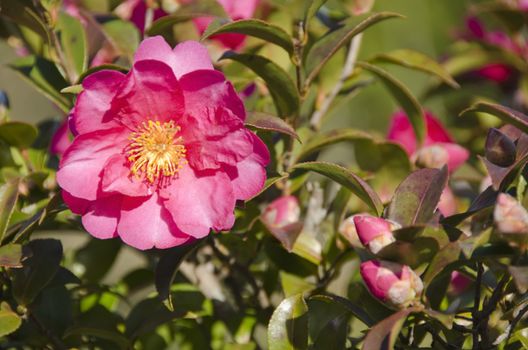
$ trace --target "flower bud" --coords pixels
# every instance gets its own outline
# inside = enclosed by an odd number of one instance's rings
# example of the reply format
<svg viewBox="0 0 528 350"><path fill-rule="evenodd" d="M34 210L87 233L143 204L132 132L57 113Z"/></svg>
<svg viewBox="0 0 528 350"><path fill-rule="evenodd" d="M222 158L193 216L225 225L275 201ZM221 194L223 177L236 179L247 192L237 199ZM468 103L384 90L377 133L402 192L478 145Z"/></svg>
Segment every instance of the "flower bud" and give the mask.
<svg viewBox="0 0 528 350"><path fill-rule="evenodd" d="M468 150L454 143L436 143L430 146L425 147L417 151L414 156L416 159L416 165L427 168L440 168L447 165L449 171L452 172L462 165L466 161L469 156Z"/></svg>
<svg viewBox="0 0 528 350"><path fill-rule="evenodd" d="M452 191L449 187L450 186L446 186L443 191L440 198L438 205L438 209L443 216L445 217L450 216L456 214L457 208L455 197Z"/></svg>
<svg viewBox="0 0 528 350"><path fill-rule="evenodd" d="M459 295L466 291L468 287L469 287L471 283L471 279L469 278L463 274L457 271L453 271L451 274L451 277L449 289L450 294L457 295Z"/></svg>
<svg viewBox="0 0 528 350"><path fill-rule="evenodd" d="M293 196L284 196L277 199L268 205L261 216L261 220L271 233L278 239L279 239L288 250L292 250L295 241L300 233L302 226L299 221L300 219L300 207L297 198Z"/></svg>
<svg viewBox="0 0 528 350"><path fill-rule="evenodd" d="M392 229L398 228L398 225L387 220L368 215L356 215L354 218L354 222L357 234L362 244L373 253L376 254L386 246L394 242L395 239L392 233Z"/></svg>
<svg viewBox="0 0 528 350"><path fill-rule="evenodd" d="M360 267L360 273L367 287L373 296L381 301L398 308L403 308L408 306L418 299L423 290L423 284L419 276L408 266L384 261L371 260L362 263Z"/></svg>
<svg viewBox="0 0 528 350"><path fill-rule="evenodd" d="M528 233L528 212L516 199L509 195L501 192L498 196L496 205L494 211L494 219L499 232L507 234L523 234Z"/></svg>

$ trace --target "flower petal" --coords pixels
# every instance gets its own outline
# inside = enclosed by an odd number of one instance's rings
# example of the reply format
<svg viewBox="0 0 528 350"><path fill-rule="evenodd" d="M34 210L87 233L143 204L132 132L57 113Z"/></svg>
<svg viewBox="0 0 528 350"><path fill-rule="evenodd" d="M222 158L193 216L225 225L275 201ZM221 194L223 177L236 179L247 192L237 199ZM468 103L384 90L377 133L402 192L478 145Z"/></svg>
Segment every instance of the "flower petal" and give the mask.
<svg viewBox="0 0 528 350"><path fill-rule="evenodd" d="M161 191L161 195L167 200L163 203L171 214L176 224L183 232L196 238L200 238L206 236L213 229L218 231L231 228L234 222L234 213L235 199L229 177L224 172L217 172L205 175L198 175L189 167L185 167L180 170L178 178L173 180L169 186Z"/></svg>
<svg viewBox="0 0 528 350"><path fill-rule="evenodd" d="M78 198L71 195L71 194L64 190L61 191L62 197L64 202L73 213L82 215L86 212L91 202L84 199Z"/></svg>
<svg viewBox="0 0 528 350"><path fill-rule="evenodd" d="M120 194L97 200L91 203L86 213L82 217L82 223L84 228L93 236L100 239L108 239L117 237L117 232L116 230L123 198Z"/></svg>
<svg viewBox="0 0 528 350"><path fill-rule="evenodd" d="M80 134L117 127L117 123L112 114L106 113L110 110L111 102L118 90L119 86L123 81L125 77L123 73L112 70L101 70L86 77L83 81L83 90L79 95L72 113L72 123L76 133Z"/></svg>
<svg viewBox="0 0 528 350"><path fill-rule="evenodd" d="M149 197L127 197L124 199L117 228L118 234L125 243L138 249L143 250L149 249L154 247L164 249L180 245L185 243L191 239L189 236L181 232L175 224L168 212L160 202L159 195L156 193Z"/></svg>
<svg viewBox="0 0 528 350"><path fill-rule="evenodd" d="M105 165L102 177L102 191L107 192L116 192L127 196L136 197L144 197L152 194L152 192L148 186L141 180L134 177L131 174L130 168L127 164L126 156L122 154L117 154L111 157L110 157Z"/></svg>
<svg viewBox="0 0 528 350"><path fill-rule="evenodd" d="M127 141L126 134L120 127L115 129L103 130L77 136L62 158L59 171L57 173L57 181L61 188L78 198L89 200L95 200L97 197L97 192L99 188L100 176L106 162L113 155L121 152L125 146Z"/></svg>

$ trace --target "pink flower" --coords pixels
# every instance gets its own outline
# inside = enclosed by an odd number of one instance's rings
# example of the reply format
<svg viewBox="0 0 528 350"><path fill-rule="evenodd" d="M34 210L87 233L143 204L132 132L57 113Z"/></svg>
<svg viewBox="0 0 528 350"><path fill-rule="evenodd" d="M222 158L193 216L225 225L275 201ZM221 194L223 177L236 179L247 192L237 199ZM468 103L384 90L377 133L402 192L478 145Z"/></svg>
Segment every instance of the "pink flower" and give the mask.
<svg viewBox="0 0 528 350"><path fill-rule="evenodd" d="M470 279L463 274L457 271L453 271L451 274L450 286L450 290L451 294L458 295L462 294L471 284L471 279Z"/></svg>
<svg viewBox="0 0 528 350"><path fill-rule="evenodd" d="M384 261L371 260L362 263L360 267L360 273L367 287L373 296L382 301L398 308L403 308L408 306L418 299L423 290L423 284L419 276L408 266Z"/></svg>
<svg viewBox="0 0 528 350"><path fill-rule="evenodd" d="M266 176L264 167L269 161L269 153L264 144L257 136L244 127L245 112L244 107L236 92L221 72L214 70L205 46L193 41L184 42L171 49L161 36L145 39L136 52L133 66L128 74L107 70L95 72L83 80L83 90L79 95L72 113L72 127L76 136L62 158L56 179L63 190L63 198L73 212L82 215L82 222L87 231L97 238L106 239L119 236L124 242L139 249L168 248L208 235L211 229L218 231L231 229L235 219L233 211L236 201L250 198L262 189Z"/></svg>
<svg viewBox="0 0 528 350"><path fill-rule="evenodd" d="M494 219L499 232L507 234L528 234L528 211L513 197L504 193L500 193L498 196L496 205L494 211Z"/></svg>
<svg viewBox="0 0 528 350"><path fill-rule="evenodd" d="M446 217L449 216L456 214L457 210L457 205L455 197L452 191L449 187L450 186L446 186L443 191L440 198L438 205L438 209L442 215Z"/></svg>
<svg viewBox="0 0 528 350"><path fill-rule="evenodd" d="M64 121L55 132L51 140L50 148L50 152L59 156L63 155L71 144L69 127L68 126L68 122Z"/></svg>
<svg viewBox="0 0 528 350"><path fill-rule="evenodd" d="M398 228L397 224L396 224L384 219L368 215L355 215L353 221L354 219L355 228L361 243L373 253L376 254L386 246L396 241L392 233L392 230Z"/></svg>
<svg viewBox="0 0 528 350"><path fill-rule="evenodd" d="M504 83L510 80L514 73L514 70L509 66L504 64L498 63L493 64L489 64L477 70L477 74L482 77L500 84Z"/></svg>
<svg viewBox="0 0 528 350"><path fill-rule="evenodd" d="M404 148L411 158L418 160L420 165L425 165L429 167L441 167L446 163L450 172L454 171L466 161L469 156L469 152L462 147L456 144L438 120L430 113L426 111L426 124L427 132L423 147L422 149L417 149L417 142L411 125L409 120L404 112L398 112L393 115L392 121L387 138L392 141L398 143Z"/></svg>
<svg viewBox="0 0 528 350"><path fill-rule="evenodd" d="M297 198L291 195L281 197L270 203L265 209L261 216L261 220L271 233L278 239L279 239L288 250L292 249L295 242L302 229L302 225L299 220L301 211Z"/></svg>
<svg viewBox="0 0 528 350"><path fill-rule="evenodd" d="M138 29L142 34L145 29L145 24L147 9L147 0L127 0L123 2L115 9L115 13L121 18L130 20ZM167 13L161 9L159 8L153 10L153 16L152 20L154 21L162 17L167 15Z"/></svg>

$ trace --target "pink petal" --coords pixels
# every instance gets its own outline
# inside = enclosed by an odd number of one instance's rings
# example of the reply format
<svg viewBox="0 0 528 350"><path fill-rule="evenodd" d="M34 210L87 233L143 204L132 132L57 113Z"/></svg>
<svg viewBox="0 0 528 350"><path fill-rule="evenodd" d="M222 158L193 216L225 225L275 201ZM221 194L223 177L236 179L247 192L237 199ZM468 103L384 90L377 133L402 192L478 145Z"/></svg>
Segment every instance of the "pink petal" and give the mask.
<svg viewBox="0 0 528 350"><path fill-rule="evenodd" d="M441 195L438 205L438 209L442 215L446 217L449 216L456 214L457 210L457 206L455 198L453 193L450 188L446 186Z"/></svg>
<svg viewBox="0 0 528 350"><path fill-rule="evenodd" d="M83 90L79 95L72 113L72 123L77 133L82 134L98 130L108 129L118 126L113 114L107 113L110 109L112 100L118 90L119 86L126 76L119 72L111 70L101 70L86 77L83 81Z"/></svg>
<svg viewBox="0 0 528 350"><path fill-rule="evenodd" d="M121 153L127 142L127 132L120 128L103 130L77 136L62 158L59 169L57 173L57 182L61 187L72 195L81 199L92 200L96 200L99 187L101 173L106 162L112 155Z"/></svg>
<svg viewBox="0 0 528 350"><path fill-rule="evenodd" d="M57 155L62 156L70 145L71 145L70 134L67 121L64 121L56 131L51 139L50 152Z"/></svg>
<svg viewBox="0 0 528 350"><path fill-rule="evenodd" d="M391 227L391 223L384 219L368 215L355 215L354 218L354 222L358 236L361 241L363 245L367 245L372 240L379 236L385 235L392 236Z"/></svg>
<svg viewBox="0 0 528 350"><path fill-rule="evenodd" d="M100 239L109 239L117 236L116 230L123 198L122 196L118 195L104 198L101 198L91 203L86 213L82 217L82 223L85 229L93 236Z"/></svg>
<svg viewBox="0 0 528 350"><path fill-rule="evenodd" d="M123 124L132 129L136 127L147 120L158 120L162 122L179 118L183 115L184 109L184 101L181 89L169 66L160 61L150 60L144 60L136 62L126 78L126 81L120 86L120 90L112 104L112 109L109 113L115 113Z"/></svg>
<svg viewBox="0 0 528 350"><path fill-rule="evenodd" d="M81 215L85 213L90 205L91 202L83 199L72 196L72 195L64 190L61 191L62 197L64 202L73 213Z"/></svg>
<svg viewBox="0 0 528 350"><path fill-rule="evenodd" d="M200 115L204 109L210 108L215 109L221 106L230 110L243 121L246 116L244 105L230 82L226 80L224 75L221 72L213 70L197 70L182 76L179 81L184 94L186 111L189 114L196 115Z"/></svg>
<svg viewBox="0 0 528 350"><path fill-rule="evenodd" d="M141 250L149 249L154 247L162 249L173 247L186 243L191 237L181 232L175 224L167 210L163 206L157 193L149 197L128 197L124 199L117 228L118 233L122 240L127 244Z"/></svg>
<svg viewBox="0 0 528 350"><path fill-rule="evenodd" d="M253 17L260 0L246 0L242 1L238 0L217 0L223 7L229 16L233 19L247 19Z"/></svg>
<svg viewBox="0 0 528 350"><path fill-rule="evenodd" d="M211 229L218 231L231 228L234 223L234 213L235 199L229 177L224 172L217 172L210 174L197 175L191 168L187 166L180 170L178 178L174 179L169 186L161 191L161 195L167 200L163 204L171 214L177 226L185 233L196 238L200 238L208 235Z"/></svg>
<svg viewBox="0 0 528 350"><path fill-rule="evenodd" d="M151 189L140 179L135 178L131 173L130 168L127 162L126 156L122 154L116 154L108 159L107 163L105 165L102 178L102 191L109 193L120 193L127 196L136 197L147 196L152 194Z"/></svg>
<svg viewBox="0 0 528 350"><path fill-rule="evenodd" d="M440 146L444 148L447 152L449 157L448 156L448 161L447 165L450 172L453 172L466 162L469 157L469 151L463 147L458 145L454 143L439 143Z"/></svg>

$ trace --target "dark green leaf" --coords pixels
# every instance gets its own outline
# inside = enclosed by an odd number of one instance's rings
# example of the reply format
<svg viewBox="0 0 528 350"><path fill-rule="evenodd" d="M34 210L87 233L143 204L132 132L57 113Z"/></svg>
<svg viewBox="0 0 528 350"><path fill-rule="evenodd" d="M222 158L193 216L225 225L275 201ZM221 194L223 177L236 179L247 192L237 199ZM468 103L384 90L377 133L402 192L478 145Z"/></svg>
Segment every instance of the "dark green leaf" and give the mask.
<svg viewBox="0 0 528 350"><path fill-rule="evenodd" d="M180 265L191 252L195 250L202 241L198 240L181 246L178 246L166 251L159 261L156 268L155 275L155 285L160 299L163 300L169 310L173 311L174 307L170 292L170 288L174 281Z"/></svg>
<svg viewBox="0 0 528 350"><path fill-rule="evenodd" d="M425 138L426 134L425 118L423 111L419 103L412 94L409 89L393 76L384 70L376 66L366 63L358 62L358 66L368 71L380 79L394 98L400 105L406 113L410 121L418 141L421 144Z"/></svg>
<svg viewBox="0 0 528 350"><path fill-rule="evenodd" d="M436 76L449 85L455 88L460 86L443 67L433 59L422 53L408 49L399 49L390 52L377 55L372 61L377 62L384 62L396 64L405 67L425 72Z"/></svg>
<svg viewBox="0 0 528 350"><path fill-rule="evenodd" d="M320 298L311 298L307 300L309 312L309 318L317 322L310 322L310 337L313 341L312 349L316 350L337 349L345 349L348 330L348 322L351 316L350 311L339 302L335 302L330 298L323 296Z"/></svg>
<svg viewBox="0 0 528 350"><path fill-rule="evenodd" d="M14 147L21 148L29 148L37 138L38 134L38 130L33 125L22 122L11 121L6 123L0 124L0 139L4 140L8 144Z"/></svg>
<svg viewBox="0 0 528 350"><path fill-rule="evenodd" d="M307 162L305 163L300 163L295 165L292 169L305 170L313 171L328 177L349 189L353 193L355 194L378 215L382 215L383 207L382 203L378 196L367 183L358 176L347 169L335 164L323 162Z"/></svg>
<svg viewBox="0 0 528 350"><path fill-rule="evenodd" d="M421 309L417 307L412 307L397 312L375 325L368 333L362 347L363 350L393 350L398 335L407 317L412 313L421 311Z"/></svg>
<svg viewBox="0 0 528 350"><path fill-rule="evenodd" d="M528 116L520 112L504 106L497 104L490 103L486 102L478 102L469 108L464 110L460 113L461 117L471 113L478 113L478 112L490 114L500 119L504 122L512 125L523 131L524 133L528 133Z"/></svg>
<svg viewBox="0 0 528 350"><path fill-rule="evenodd" d="M129 349L131 346L131 344L127 337L122 334L115 331L105 329L101 329L93 327L81 326L73 326L66 330L64 337L83 336L91 336L103 339L108 340L114 343L121 349Z"/></svg>
<svg viewBox="0 0 528 350"><path fill-rule="evenodd" d="M401 17L399 14L388 12L377 13L355 16L344 22L343 26L333 31L331 31L318 40L311 48L306 57L305 66L308 77L307 78L308 83L314 80L324 66L337 51L345 45L355 36L361 33L373 25L379 22L390 18Z"/></svg>
<svg viewBox="0 0 528 350"><path fill-rule="evenodd" d="M412 173L399 186L388 208L388 218L399 223L404 227L416 224L426 224L432 218L439 201L442 192L446 186L448 175L445 165L441 170L437 169L421 169Z"/></svg>
<svg viewBox="0 0 528 350"><path fill-rule="evenodd" d="M48 28L44 18L38 14L43 9L35 7L35 2L28 0L0 0L0 15L4 16L19 24L26 26L36 33L48 43L50 42Z"/></svg>
<svg viewBox="0 0 528 350"><path fill-rule="evenodd" d="M211 23L203 34L201 40L204 40L212 36L225 33L239 33L255 37L275 44L283 48L291 55L293 54L294 47L290 36L281 28L277 26L258 19L252 19L232 21L227 21L224 19L217 19Z"/></svg>
<svg viewBox="0 0 528 350"><path fill-rule="evenodd" d="M307 349L308 343L308 309L302 294L297 294L282 301L274 312L270 320L268 328L268 349L271 350Z"/></svg>
<svg viewBox="0 0 528 350"><path fill-rule="evenodd" d="M300 141L300 139L295 130L295 129L282 119L272 115L264 113L256 112L251 112L248 116L245 122L247 126L251 126L261 130L272 131L279 132L293 137Z"/></svg>
<svg viewBox="0 0 528 350"><path fill-rule="evenodd" d="M422 264L430 261L435 255L440 247L438 243L434 238L428 237L421 237L412 242L396 241L386 246L380 251L376 255L384 260L388 260L397 262L401 264L416 268Z"/></svg>
<svg viewBox="0 0 528 350"><path fill-rule="evenodd" d="M4 337L4 336L14 332L19 328L22 322L21 318L14 312L13 312L9 306L6 302L2 302L0 306L0 337Z"/></svg>
<svg viewBox="0 0 528 350"><path fill-rule="evenodd" d="M22 251L22 246L18 244L8 244L0 247L0 267L15 268L22 267L22 260L23 256Z"/></svg>
<svg viewBox="0 0 528 350"><path fill-rule="evenodd" d="M443 272L444 268L451 263L459 259L460 254L461 250L460 246L458 242L452 242L444 247L439 251L431 262L425 275L423 279L424 285L427 287L431 282L439 273Z"/></svg>
<svg viewBox="0 0 528 350"><path fill-rule="evenodd" d="M480 211L484 209L492 207L495 204L498 192L494 190L492 186L489 186L484 192L480 193L477 197L472 203L466 212L454 215L446 218L442 220L442 223L448 225L452 226L456 226L462 222L462 221Z"/></svg>
<svg viewBox="0 0 528 350"><path fill-rule="evenodd" d="M286 71L270 60L262 56L249 54L239 54L229 51L224 53L220 60L229 59L236 61L244 65L253 71L265 81L270 91L279 115L283 117L294 115L299 108L299 96L295 84Z"/></svg>
<svg viewBox="0 0 528 350"><path fill-rule="evenodd" d="M53 278L59 269L62 256L62 246L60 241L52 239L40 239L29 242L26 246L30 252L29 258L24 261L22 268L11 270L12 276L12 292L15 299L20 305L27 305L31 303L40 292Z"/></svg>
<svg viewBox="0 0 528 350"><path fill-rule="evenodd" d="M374 321L371 317L365 310L364 305L357 304L350 300L336 295L328 294L323 294L321 295L317 295L311 296L309 300L318 300L322 302L328 303L332 303L339 306L342 309L346 310L357 318L367 326L372 326L374 323Z"/></svg>
<svg viewBox="0 0 528 350"><path fill-rule="evenodd" d="M7 182L0 187L0 242L3 241L7 228L8 228L11 217L15 209L18 200L20 179L16 178Z"/></svg>
<svg viewBox="0 0 528 350"><path fill-rule="evenodd" d="M81 276L83 279L93 283L100 281L111 268L120 250L122 243L119 239L106 240L92 239L84 246L75 252L75 263L83 267L83 272Z"/></svg>
<svg viewBox="0 0 528 350"><path fill-rule="evenodd" d="M85 31L80 21L64 12L61 12L58 17L57 28L59 30L59 34L61 47L64 53L66 69L70 74L70 78L72 82L75 82L88 66L88 46Z"/></svg>

